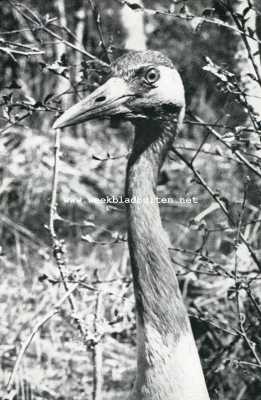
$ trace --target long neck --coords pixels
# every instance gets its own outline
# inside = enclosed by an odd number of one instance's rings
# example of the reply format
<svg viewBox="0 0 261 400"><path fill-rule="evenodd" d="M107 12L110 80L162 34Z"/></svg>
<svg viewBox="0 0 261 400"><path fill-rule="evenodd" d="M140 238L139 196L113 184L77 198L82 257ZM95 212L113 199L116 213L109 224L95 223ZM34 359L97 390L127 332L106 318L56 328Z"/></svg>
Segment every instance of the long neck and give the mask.
<svg viewBox="0 0 261 400"><path fill-rule="evenodd" d="M136 127L136 132L133 150L128 163L126 186L126 194L129 198L128 212L129 232L129 246L136 302L137 316L138 356L138 368L136 381L132 399L139 400L209 400L197 351L190 325L186 309L183 302L175 272L169 256L167 235L162 226L158 204L156 200L156 190L158 174L173 138L173 130L177 128L170 118L164 120L140 122Z"/></svg>
<svg viewBox="0 0 261 400"><path fill-rule="evenodd" d="M138 318L144 326L149 321L162 335L174 331L178 338L182 330L186 328L187 322L186 315L179 291L177 279L169 256L167 235L162 226L159 207L156 201L156 193L158 174L170 144L173 140L173 125L163 121L147 121L137 126L133 149L128 164L127 174L126 195L131 199L128 207L129 245L136 300ZM177 310L170 302L165 300L170 296L178 299Z"/></svg>

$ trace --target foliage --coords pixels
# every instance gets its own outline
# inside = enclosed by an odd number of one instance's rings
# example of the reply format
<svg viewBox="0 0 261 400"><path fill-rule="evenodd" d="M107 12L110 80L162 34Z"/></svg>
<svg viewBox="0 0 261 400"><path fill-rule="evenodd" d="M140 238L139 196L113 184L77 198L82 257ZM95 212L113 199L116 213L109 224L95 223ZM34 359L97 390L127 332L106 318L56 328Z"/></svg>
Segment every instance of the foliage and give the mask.
<svg viewBox="0 0 261 400"><path fill-rule="evenodd" d="M3 279L0 285L0 352L1 356L0 395L4 400L6 385L23 346L33 333L23 354L15 375L9 398L81 399L95 397L95 388L103 379L103 399L119 399L126 395L133 381L135 368L135 330L134 305L126 240L126 222L124 207L116 204L112 206L92 202L96 197L123 195L126 162L132 139L131 125L111 121L95 122L65 130L61 138L57 207L53 216L56 237L51 237L49 215L52 193L54 133L50 127L61 110L83 97L104 80L108 72L106 49L111 59L123 49L124 31L119 16L120 0L95 0L93 9L88 1L25 1L21 4L11 0L0 4L1 31L0 36L1 109L0 132L0 216L1 226L0 266ZM180 205L161 205L162 219L171 239L173 262L179 275L183 295L188 305L193 329L197 339L210 393L212 399L258 399L261 388L260 371L261 301L258 289L261 268L260 235L260 116L251 106L246 84L238 70L238 49L242 40L251 41L257 34L247 26L248 13L256 9L250 0L241 15L236 13L236 1L146 1L143 6L130 6L146 15L145 27L149 48L163 50L173 59L181 73L185 84L188 108L183 131L165 164L159 180L159 195L180 199ZM251 67L249 78L261 87L260 80ZM97 367L102 356L102 369ZM255 56L260 65L260 54ZM198 200L191 205L192 197Z"/></svg>

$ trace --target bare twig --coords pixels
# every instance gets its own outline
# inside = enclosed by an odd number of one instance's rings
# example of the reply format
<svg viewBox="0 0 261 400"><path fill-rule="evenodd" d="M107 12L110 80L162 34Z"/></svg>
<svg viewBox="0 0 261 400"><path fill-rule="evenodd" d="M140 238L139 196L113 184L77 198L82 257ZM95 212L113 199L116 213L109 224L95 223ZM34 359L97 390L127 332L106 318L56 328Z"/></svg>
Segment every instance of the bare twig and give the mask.
<svg viewBox="0 0 261 400"><path fill-rule="evenodd" d="M260 320L261 318L261 310L260 306L257 301L252 292L250 286L248 286L248 288L246 290L250 299L254 306L256 310L259 315Z"/></svg>
<svg viewBox="0 0 261 400"><path fill-rule="evenodd" d="M225 205L218 195L212 190L204 179L200 174L194 167L182 154L177 151L175 147L172 147L172 151L189 167L198 181L207 191L210 195L217 203L222 211L226 216L228 220L232 226L235 226L235 222L230 214L227 209ZM257 266L260 271L261 271L261 265L260 261L258 257L248 242L244 237L242 233L241 232L239 233L241 241L247 246L248 250L250 253L253 260Z"/></svg>
<svg viewBox="0 0 261 400"><path fill-rule="evenodd" d="M100 13L97 5L94 0L88 0L90 5L92 9L93 15L97 29L99 35L100 41L100 43L106 59L106 62L110 64L110 59L105 42L103 35L102 28L102 22Z"/></svg>
<svg viewBox="0 0 261 400"><path fill-rule="evenodd" d="M194 115L190 112L187 114L198 120L193 121L189 120L184 120L182 124L191 125L206 127L219 128L225 130L232 130L232 132L235 128L235 127L220 123L211 123L201 120L202 122L201 121L200 123L200 118ZM244 132L255 132L258 131L254 128L252 128L244 127Z"/></svg>
<svg viewBox="0 0 261 400"><path fill-rule="evenodd" d="M94 61L97 62L102 65L108 67L108 64L99 59L95 56L88 52L83 48L79 46L77 46L66 40L62 37L58 35L54 32L45 26L43 26L42 29L51 36L63 43L68 47L69 47L78 52L79 52Z"/></svg>
<svg viewBox="0 0 261 400"><path fill-rule="evenodd" d="M261 77L259 68L256 63L248 40L249 38L245 30L244 23L240 22L238 15L234 12L233 8L227 5L226 4L226 9L229 11L232 18L236 26L241 33L240 34L243 42L247 51L248 56L255 72L257 80L260 86L261 86ZM255 40L255 36L254 38L252 34L251 40Z"/></svg>
<svg viewBox="0 0 261 400"><path fill-rule="evenodd" d="M53 172L52 191L51 203L50 205L49 226L50 232L52 239L56 239L56 234L54 225L56 216L57 204L57 189L58 185L59 163L60 141L60 130L56 130L55 142L54 151L54 168Z"/></svg>
<svg viewBox="0 0 261 400"><path fill-rule="evenodd" d="M240 229L241 227L243 214L245 209L246 197L246 187L244 190L244 197L242 203L241 211L237 229L237 232L235 245L236 249L235 256L235 262L234 275L236 295L236 302L238 318L239 333L242 337L250 350L252 353L257 363L261 366L261 361L255 349L255 345L250 340L247 335L244 324L245 320L245 316L241 313L240 294L240 282L238 276L238 257L237 248L240 236Z"/></svg>
<svg viewBox="0 0 261 400"><path fill-rule="evenodd" d="M187 21L191 21L194 20L198 22L198 24L209 23L214 25L223 27L232 31L240 35L243 35L261 44L261 42L258 38L254 38L249 34L234 26L226 22L225 22L218 18L214 18L209 17L199 16L189 13L175 13L170 10L162 9L154 9L140 6L135 9L139 12L143 12L152 15L161 15L175 18ZM121 5L125 5L131 7L131 3L126 0L116 0Z"/></svg>
<svg viewBox="0 0 261 400"><path fill-rule="evenodd" d="M94 324L94 334L98 337L97 341L93 345L93 400L102 400L102 385L103 383L102 364L103 351L101 339L99 331L99 324L102 318L103 308L102 304L103 300L102 291L98 291L97 294L95 307Z"/></svg>
<svg viewBox="0 0 261 400"><path fill-rule="evenodd" d="M259 366L260 368L261 366L261 360L258 355L255 348L255 343L254 343L249 339L245 330L243 322L240 325L240 329L239 333L244 340ZM242 318L239 319L242 321Z"/></svg>
<svg viewBox="0 0 261 400"><path fill-rule="evenodd" d="M261 171L254 167L252 163L244 156L242 154L239 150L233 150L226 140L224 140L221 134L220 134L214 129L206 123L199 117L195 115L191 114L192 117L198 122L202 124L206 124L205 126L208 131L214 136L223 144L236 155L237 158L253 172L258 176L261 177Z"/></svg>
<svg viewBox="0 0 261 400"><path fill-rule="evenodd" d="M27 117L31 115L31 110L28 112L27 112L16 119L16 121L8 123L7 124L0 132L0 136L1 135L4 133L10 128L18 124L23 120L27 118Z"/></svg>
<svg viewBox="0 0 261 400"><path fill-rule="evenodd" d="M44 54L44 51L39 51L33 50L29 51L24 51L12 48L8 48L6 47L0 46L0 51L6 54L11 57L15 62L16 60L14 55L30 56L35 55Z"/></svg>
<svg viewBox="0 0 261 400"><path fill-rule="evenodd" d="M50 207L49 224L49 228L52 244L54 257L57 265L64 288L67 293L69 289L67 282L65 278L64 267L66 265L65 260L65 254L64 245L63 241L57 239L55 228L55 222L57 215L57 189L58 185L59 165L60 141L60 131L61 130L57 129L54 150L54 164L52 186L51 202ZM69 304L74 314L74 319L80 332L84 340L85 337L85 331L76 313L76 307L74 303L74 299L71 293L68 297Z"/></svg>
<svg viewBox="0 0 261 400"><path fill-rule="evenodd" d="M23 8L27 10L27 12L32 14L33 15L29 15L24 12L17 6L10 0L8 0L8 1L16 11L20 14L27 20L28 20L39 28L39 27L44 31L57 40L61 43L63 43L68 47L69 47L78 52L79 52L92 60L104 66L108 67L108 64L99 59L84 49L83 47L74 45L74 44L68 41L47 27L47 24L44 24L38 16L37 16L30 10L24 5L19 5L24 7Z"/></svg>

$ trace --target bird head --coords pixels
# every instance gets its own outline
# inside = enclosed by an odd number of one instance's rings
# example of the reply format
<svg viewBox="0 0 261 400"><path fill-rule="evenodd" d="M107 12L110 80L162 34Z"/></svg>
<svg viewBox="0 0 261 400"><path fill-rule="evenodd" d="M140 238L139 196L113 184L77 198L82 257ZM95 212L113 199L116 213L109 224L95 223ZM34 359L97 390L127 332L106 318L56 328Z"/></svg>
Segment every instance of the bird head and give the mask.
<svg viewBox="0 0 261 400"><path fill-rule="evenodd" d="M160 52L154 51L132 51L117 59L111 66L111 74L109 79L84 99L74 105L63 113L55 122L53 126L54 129L73 125L84 122L91 119L109 117L118 117L132 120L141 119L154 119L161 118L166 113L170 114L176 112L185 108L185 101L183 84L180 75L170 60Z"/></svg>

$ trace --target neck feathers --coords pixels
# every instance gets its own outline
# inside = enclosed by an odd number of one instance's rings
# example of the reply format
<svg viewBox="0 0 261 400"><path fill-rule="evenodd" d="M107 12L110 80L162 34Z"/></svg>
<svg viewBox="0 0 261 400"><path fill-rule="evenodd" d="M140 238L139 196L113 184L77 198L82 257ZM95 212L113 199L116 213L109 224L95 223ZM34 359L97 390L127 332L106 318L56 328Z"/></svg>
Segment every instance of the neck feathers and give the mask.
<svg viewBox="0 0 261 400"><path fill-rule="evenodd" d="M140 122L136 127L136 133L133 150L128 163L126 190L126 195L134 201L128 205L129 239L130 252L136 299L137 311L140 321L144 326L148 320L160 332L165 335L171 332L175 334L177 340L182 331L186 330L188 326L188 320L180 293L174 268L171 262L168 249L169 245L167 235L162 226L159 208L156 198L156 190L159 170L175 135L177 123L168 118L163 120ZM173 297L173 302L168 300Z"/></svg>
<svg viewBox="0 0 261 400"><path fill-rule="evenodd" d="M192 333L186 309L180 292L176 275L169 254L169 244L167 236L162 226L159 209L156 199L156 192L158 173L177 130L177 123L168 118L163 120L140 122L136 125L136 133L133 150L128 163L126 185L126 196L134 200L128 206L129 245L137 313L138 365L137 376L133 393L130 400L209 400L207 391L195 343Z"/></svg>

